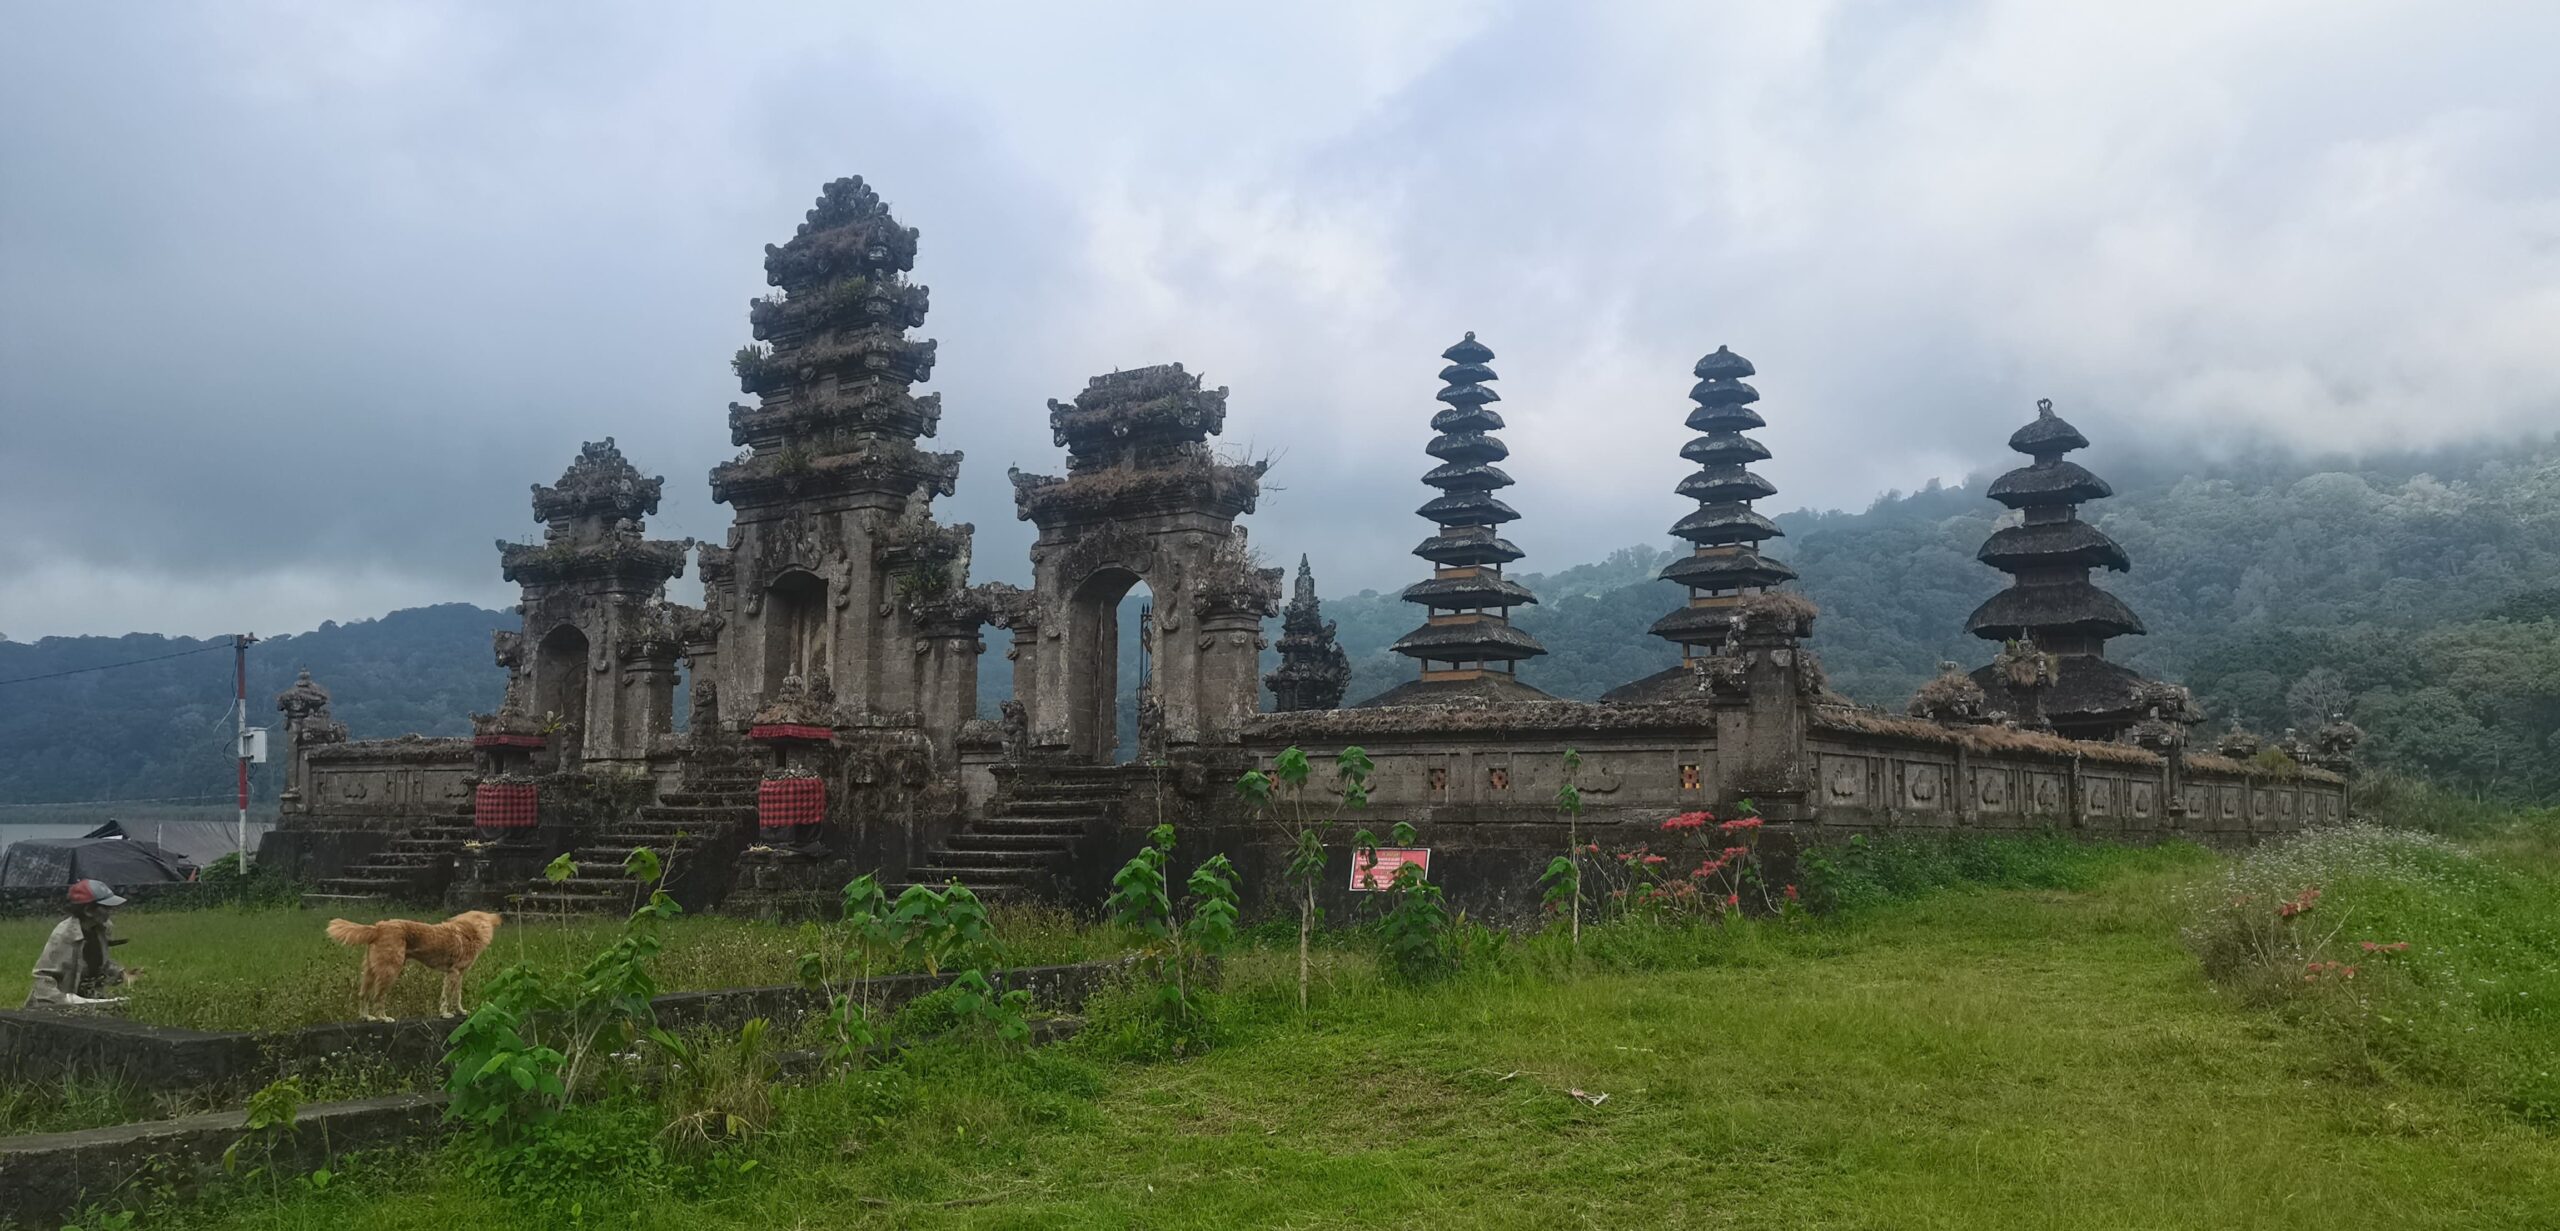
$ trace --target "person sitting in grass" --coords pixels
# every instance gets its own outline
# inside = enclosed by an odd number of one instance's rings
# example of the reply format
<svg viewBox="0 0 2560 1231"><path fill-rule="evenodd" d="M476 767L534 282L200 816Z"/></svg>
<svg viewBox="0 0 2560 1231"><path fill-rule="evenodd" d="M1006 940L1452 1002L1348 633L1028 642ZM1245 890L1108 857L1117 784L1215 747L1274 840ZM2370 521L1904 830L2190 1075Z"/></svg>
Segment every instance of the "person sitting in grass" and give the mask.
<svg viewBox="0 0 2560 1231"><path fill-rule="evenodd" d="M24 1008L121 1003L121 998L99 998L102 993L131 982L137 972L126 970L109 956L110 947L122 943L111 935L111 910L127 901L101 881L86 879L71 883L68 893L68 916L52 930L38 959Z"/></svg>

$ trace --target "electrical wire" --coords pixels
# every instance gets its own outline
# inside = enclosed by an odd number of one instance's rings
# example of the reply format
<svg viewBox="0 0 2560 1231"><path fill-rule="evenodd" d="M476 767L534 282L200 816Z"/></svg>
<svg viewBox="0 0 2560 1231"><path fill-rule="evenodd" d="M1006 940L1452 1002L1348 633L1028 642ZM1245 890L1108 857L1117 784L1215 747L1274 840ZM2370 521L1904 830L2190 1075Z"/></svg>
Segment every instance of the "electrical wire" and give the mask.
<svg viewBox="0 0 2560 1231"><path fill-rule="evenodd" d="M0 803L0 809L51 808L76 808L145 803L183 803L232 801L236 798L236 792L210 795L98 800L82 800L35 803Z"/></svg>
<svg viewBox="0 0 2560 1231"><path fill-rule="evenodd" d="M218 642L192 649L157 656L89 666L42 674L4 679L0 679L0 686L60 678L75 675L163 661L219 650L235 648L228 642Z"/></svg>

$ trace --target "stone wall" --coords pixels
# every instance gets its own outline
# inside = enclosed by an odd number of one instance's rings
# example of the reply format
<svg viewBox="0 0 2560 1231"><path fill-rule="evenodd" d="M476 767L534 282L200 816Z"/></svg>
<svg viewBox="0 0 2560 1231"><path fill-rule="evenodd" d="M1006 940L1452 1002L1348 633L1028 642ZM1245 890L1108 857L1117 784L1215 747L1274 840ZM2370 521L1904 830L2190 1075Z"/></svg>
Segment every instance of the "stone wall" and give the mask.
<svg viewBox="0 0 2560 1231"><path fill-rule="evenodd" d="M280 824L290 828L350 828L398 831L425 815L449 815L469 800L474 763L469 740L407 736L400 739L317 745L305 751L303 812L286 815Z"/></svg>
<svg viewBox="0 0 2560 1231"><path fill-rule="evenodd" d="M1395 822L1413 824L1452 905L1482 918L1516 920L1535 912L1537 875L1569 840L1556 800L1568 747L1580 753L1581 839L1609 849L1657 840L1663 819L1700 808L1724 814L1745 794L1770 818L1767 851L1777 857L1802 844L1891 831L2054 832L2129 841L2181 838L2221 845L2243 844L2346 816L2346 786L2336 775L2309 768L2281 775L2207 754L2169 758L2132 745L2078 741L2008 728L1951 726L1833 707L1807 707L1795 740L1767 738L1747 774L1719 754L1719 731L1737 727L1735 708L1701 701L1603 705L1558 702L1425 711L1398 708L1269 714L1250 719L1240 754L1181 758L1164 770L1130 774L1106 825L1087 835L1065 886L1071 907L1097 910L1114 869L1136 851L1159 818L1178 824L1177 877L1211 854L1224 854L1244 873L1249 909L1271 910L1287 858L1282 824L1253 815L1232 793L1235 776L1298 745L1315 764L1306 804L1311 815L1343 817L1327 838L1334 851L1322 896L1334 919L1356 918L1375 898L1351 891L1351 834L1366 827L1384 841ZM1367 810L1343 812L1331 757L1355 743L1376 763Z"/></svg>
<svg viewBox="0 0 2560 1231"><path fill-rule="evenodd" d="M117 885L115 890L134 904L126 909L191 909L224 904L236 899L242 891L236 883L209 883L197 881ZM0 889L0 917L61 916L66 906L65 889L50 887Z"/></svg>

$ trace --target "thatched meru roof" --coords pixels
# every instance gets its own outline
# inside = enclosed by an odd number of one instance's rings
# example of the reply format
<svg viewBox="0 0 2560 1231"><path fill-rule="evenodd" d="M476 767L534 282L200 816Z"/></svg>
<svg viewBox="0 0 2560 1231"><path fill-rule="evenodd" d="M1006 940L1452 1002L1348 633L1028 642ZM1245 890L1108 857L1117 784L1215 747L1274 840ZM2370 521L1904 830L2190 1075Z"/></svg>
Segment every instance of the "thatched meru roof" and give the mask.
<svg viewBox="0 0 2560 1231"><path fill-rule="evenodd" d="M2114 571L2128 571L2131 563L2122 548L2095 526L2076 520L2004 527L1992 533L1977 554L1978 561L2009 572L2038 567L2108 568Z"/></svg>
<svg viewBox="0 0 2560 1231"><path fill-rule="evenodd" d="M1968 619L1966 631L1988 640L2005 641L2032 637L2039 632L2108 637L2146 632L2143 622L2119 599L2084 579L2050 584L2019 584L1990 597Z"/></svg>

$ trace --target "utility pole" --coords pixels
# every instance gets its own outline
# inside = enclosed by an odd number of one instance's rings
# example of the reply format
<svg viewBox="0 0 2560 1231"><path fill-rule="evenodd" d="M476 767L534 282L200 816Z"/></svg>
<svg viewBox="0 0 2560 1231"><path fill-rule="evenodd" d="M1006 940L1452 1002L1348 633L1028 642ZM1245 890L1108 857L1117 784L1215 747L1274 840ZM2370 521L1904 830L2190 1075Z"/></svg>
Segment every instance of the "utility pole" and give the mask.
<svg viewBox="0 0 2560 1231"><path fill-rule="evenodd" d="M240 870L245 874L249 858L246 841L250 788L250 766L253 756L263 761L263 747L254 747L246 720L246 653L249 646L258 640L254 635L243 633L234 636L235 662L235 749L237 761L237 794L238 816L236 840Z"/></svg>

